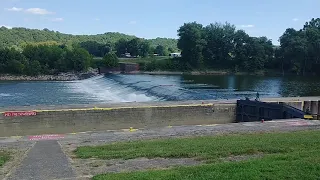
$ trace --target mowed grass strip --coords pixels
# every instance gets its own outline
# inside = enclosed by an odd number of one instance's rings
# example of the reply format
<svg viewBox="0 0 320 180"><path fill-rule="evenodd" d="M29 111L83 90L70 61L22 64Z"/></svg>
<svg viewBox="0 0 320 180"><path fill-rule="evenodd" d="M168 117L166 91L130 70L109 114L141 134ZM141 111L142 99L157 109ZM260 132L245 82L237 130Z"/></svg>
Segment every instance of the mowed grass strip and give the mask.
<svg viewBox="0 0 320 180"><path fill-rule="evenodd" d="M320 131L299 131L301 132L277 133L245 134L202 137L183 138L139 141L116 143L100 146L90 146L78 147L75 151L76 157L81 158L116 159L132 159L141 157L152 158L160 157L165 158L195 158L210 161L216 161L218 158L238 155L265 154L281 154L296 153L308 151L315 151L320 150Z"/></svg>
<svg viewBox="0 0 320 180"><path fill-rule="evenodd" d="M0 167L2 167L10 158L10 157L9 153L1 151L0 152Z"/></svg>
<svg viewBox="0 0 320 180"><path fill-rule="evenodd" d="M262 179L275 180L283 179L298 180L315 180L320 178L320 150L306 150L301 152L294 152L283 154L276 154L264 156L262 159L251 159L239 162L229 162L208 164L188 167L180 167L164 170L153 170L137 172L121 173L116 174L112 173L100 175L93 177L93 180L171 180L222 180L226 179L231 180L258 180Z"/></svg>

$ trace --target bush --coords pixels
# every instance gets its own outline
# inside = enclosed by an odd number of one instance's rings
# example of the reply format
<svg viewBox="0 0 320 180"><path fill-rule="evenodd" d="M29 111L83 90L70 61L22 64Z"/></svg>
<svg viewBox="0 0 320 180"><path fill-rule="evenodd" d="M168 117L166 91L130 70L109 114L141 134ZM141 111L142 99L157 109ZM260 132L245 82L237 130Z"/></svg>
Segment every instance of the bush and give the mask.
<svg viewBox="0 0 320 180"><path fill-rule="evenodd" d="M119 60L115 53L111 52L112 53L108 53L104 56L103 60L104 66L109 67L117 67L119 63Z"/></svg>

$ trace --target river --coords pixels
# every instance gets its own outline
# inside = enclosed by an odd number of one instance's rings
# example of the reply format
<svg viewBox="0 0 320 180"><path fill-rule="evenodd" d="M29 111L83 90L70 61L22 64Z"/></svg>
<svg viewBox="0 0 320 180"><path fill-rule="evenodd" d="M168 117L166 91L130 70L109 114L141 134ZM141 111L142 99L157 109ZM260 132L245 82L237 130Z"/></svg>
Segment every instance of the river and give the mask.
<svg viewBox="0 0 320 180"><path fill-rule="evenodd" d="M37 81L30 82L24 81L4 81L0 82L0 107L17 106L48 105L83 104L92 104L122 102L170 101L210 99L226 99L243 98L247 97L254 98L259 91L260 97L277 97L300 96L320 96L320 80L316 77L276 77L256 76L212 75L204 76L182 75L119 75L100 76L80 81L58 82Z"/></svg>

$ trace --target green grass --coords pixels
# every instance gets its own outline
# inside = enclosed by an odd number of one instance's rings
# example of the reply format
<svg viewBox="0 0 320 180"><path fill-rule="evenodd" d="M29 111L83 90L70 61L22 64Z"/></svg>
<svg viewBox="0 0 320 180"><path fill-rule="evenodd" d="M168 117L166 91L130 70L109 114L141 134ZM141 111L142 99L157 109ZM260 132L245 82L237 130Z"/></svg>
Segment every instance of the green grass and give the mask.
<svg viewBox="0 0 320 180"><path fill-rule="evenodd" d="M0 167L2 167L10 158L9 153L0 151Z"/></svg>
<svg viewBox="0 0 320 180"><path fill-rule="evenodd" d="M76 156L80 158L120 159L130 159L142 157L153 158L157 157L170 158L189 158L193 157L210 161L214 161L218 158L234 155L253 154L261 153L268 154L281 153L300 152L315 149L313 150L320 149L320 131L305 131L301 132L281 133L246 134L238 135L230 135L206 137L183 138L142 141L137 141L117 143L101 146L91 146L78 147L75 151Z"/></svg>
<svg viewBox="0 0 320 180"><path fill-rule="evenodd" d="M129 180L203 180L219 180L230 179L236 180L267 179L271 180L272 179L276 180L280 179L297 180L315 180L320 178L320 155L319 150L310 151L306 150L301 152L294 152L283 154L270 155L260 159L255 159L239 162L216 163L190 167L181 167L165 170L158 170L126 173L98 175L93 178L93 180L120 180L124 179Z"/></svg>
<svg viewBox="0 0 320 180"><path fill-rule="evenodd" d="M177 167L165 170L153 170L137 172L119 173L116 174L112 173L95 176L93 180L122 180L120 179L132 180L136 179L143 180L184 180L229 179L242 180L253 179L320 179L320 131L301 131L299 132L277 133L243 134L208 137L200 137L158 140L139 141L116 143L108 145L92 147L79 147L74 153L80 158L122 159L129 159L141 157L153 158L158 157L173 158L192 157L207 160L207 164L189 167ZM246 160L235 162L223 162L220 158L235 155L249 155L258 153L265 154L260 158L249 158Z"/></svg>

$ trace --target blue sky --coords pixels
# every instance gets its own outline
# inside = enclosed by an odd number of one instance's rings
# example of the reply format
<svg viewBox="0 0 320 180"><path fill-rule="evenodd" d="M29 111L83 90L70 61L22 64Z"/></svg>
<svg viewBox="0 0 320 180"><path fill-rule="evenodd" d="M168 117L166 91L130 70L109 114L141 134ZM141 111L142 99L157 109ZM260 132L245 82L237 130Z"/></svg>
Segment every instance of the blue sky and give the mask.
<svg viewBox="0 0 320 180"><path fill-rule="evenodd" d="M196 21L205 25L215 22L229 22L237 26L238 29L243 29L249 34L253 36L266 36L271 39L276 45L278 40L287 27L292 27L298 29L302 27L304 23L314 17L320 17L320 0L314 0L231 0L227 1L221 0L116 0L9 0L0 0L0 26L15 27L23 27L40 29L47 28L65 33L78 34L96 34L108 32L120 32L146 38L166 37L177 38L177 29L185 22L189 22Z"/></svg>

